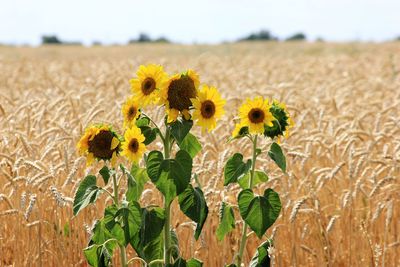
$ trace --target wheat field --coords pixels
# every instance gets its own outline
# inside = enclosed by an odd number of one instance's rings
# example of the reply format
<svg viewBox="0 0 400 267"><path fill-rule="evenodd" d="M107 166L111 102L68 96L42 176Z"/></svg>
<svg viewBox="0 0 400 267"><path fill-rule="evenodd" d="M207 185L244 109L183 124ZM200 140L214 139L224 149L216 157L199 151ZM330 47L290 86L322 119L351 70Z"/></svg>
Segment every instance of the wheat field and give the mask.
<svg viewBox="0 0 400 267"><path fill-rule="evenodd" d="M169 74L192 67L200 74L201 82L216 86L227 100L226 114L213 132L202 134L199 128L195 130L203 146L203 152L194 159L194 171L198 174L209 206L210 212L199 241L193 239L193 226L179 209L173 209L172 225L177 228L181 252L185 258L194 256L202 260L205 266L222 266L231 262L238 245L241 227L238 215L235 230L221 242L217 241L215 234L218 223L219 206L222 200L236 203L237 186L223 187L223 164L237 149L250 158L251 150L250 144L244 140L227 144L226 141L234 127L233 119L241 102L247 97L261 95L286 102L295 124L288 139L282 142L288 161L288 172L284 175L269 159L264 151L256 168L267 171L269 178L268 183L257 187L256 192L271 187L280 194L282 203L281 215L265 236L274 238L275 250L272 262L274 266L400 266L400 83L400 43L369 44L289 43L273 43L229 44L214 46L192 46L159 44L106 47L52 47L24 48L0 47L0 266L86 266L82 250L86 246L92 224L101 214L104 203L111 200L105 195L93 206L73 218L71 202L80 179L90 172L97 172L99 165L86 169L85 160L77 155L75 145L84 129L90 122L110 122L117 130L122 128L121 104L130 93L129 81L139 64L154 63L162 64ZM143 204L160 203L160 196L150 184L145 191L141 200ZM251 234L244 256L245 267L261 241ZM155 109L147 112L162 121L163 109ZM262 144L267 150L270 143L266 140ZM156 142L152 147L160 147ZM129 250L131 258L134 250ZM115 258L118 266L118 254Z"/></svg>

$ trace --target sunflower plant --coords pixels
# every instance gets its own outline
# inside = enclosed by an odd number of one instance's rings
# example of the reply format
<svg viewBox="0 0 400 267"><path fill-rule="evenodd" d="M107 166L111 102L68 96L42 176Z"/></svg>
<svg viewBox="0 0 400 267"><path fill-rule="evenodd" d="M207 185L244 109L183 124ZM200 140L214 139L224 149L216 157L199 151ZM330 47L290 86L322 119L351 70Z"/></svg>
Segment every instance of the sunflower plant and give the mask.
<svg viewBox="0 0 400 267"><path fill-rule="evenodd" d="M237 267L241 266L245 247L248 236L253 233L261 240L268 228L271 227L278 217L281 209L281 204L279 196L277 192L270 188L265 189L262 195L257 195L254 191L255 187L268 181L268 175L263 171L256 169L256 164L257 158L264 152L257 146L261 138L271 139L272 143L268 152L268 156L273 160L282 171L286 173L286 160L282 150L278 143L282 136L288 136L289 129L293 124L285 105L275 100L270 104L268 100L261 97L256 97L253 99L247 99L239 109L239 118L231 137L230 141L236 140L242 138L247 138L252 144L252 155L250 159L245 160L241 153L236 153L227 160L224 170L224 185L237 184L240 186L241 190L237 197L238 208L242 221L242 234L239 244L239 250L235 256L232 264L228 265L230 267ZM234 205L230 203L222 202L220 210L220 223L216 232L218 240L222 240L224 236L235 228L235 220ZM270 266L270 261L269 252L272 246L272 240L268 239L258 247L249 266ZM249 228L253 231L249 233Z"/></svg>
<svg viewBox="0 0 400 267"><path fill-rule="evenodd" d="M97 200L101 194L106 193L111 200L105 208L103 217L94 224L88 247L84 249L84 255L91 266L112 266L112 254L118 247L120 256L120 264L124 267L135 261L139 261L142 266L203 266L199 259L183 259L180 254L179 245L176 232L171 223L171 207L176 200L181 211L195 223L194 238L198 239L208 215L208 207L198 180L192 170L193 158L201 151L202 147L196 136L191 132L194 122L203 129L210 131L216 127L216 122L224 113L225 102L215 87L200 84L199 77L195 71L189 70L170 76L166 74L160 65L140 66L135 77L130 81L132 94L122 106L123 124L124 133L120 135L109 125L93 125L87 128L77 145L78 152L87 157L87 163L91 164L97 160L103 164L97 175L90 174L81 181L75 195L73 209L74 215ZM151 183L163 194L162 206L144 206L140 201L143 189ZM145 113L145 109L159 104L165 108L165 117L158 123ZM154 150L146 152L149 145L154 142L161 142L163 151ZM126 250L130 245L137 255L129 259ZM116 165L124 156L125 164ZM97 176L102 177L102 182L98 181Z"/></svg>

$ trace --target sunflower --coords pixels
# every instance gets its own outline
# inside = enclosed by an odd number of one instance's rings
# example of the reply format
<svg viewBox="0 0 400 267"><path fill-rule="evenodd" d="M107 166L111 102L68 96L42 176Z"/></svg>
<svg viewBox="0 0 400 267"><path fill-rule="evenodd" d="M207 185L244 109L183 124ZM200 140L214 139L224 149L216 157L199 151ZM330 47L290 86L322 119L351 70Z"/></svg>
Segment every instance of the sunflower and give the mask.
<svg viewBox="0 0 400 267"><path fill-rule="evenodd" d="M161 87L167 77L166 73L163 70L163 66L152 64L146 65L148 66L141 65L136 73L138 77L130 80L132 93L136 96L139 103L141 103L141 106L145 106L149 104L157 102L159 98Z"/></svg>
<svg viewBox="0 0 400 267"><path fill-rule="evenodd" d="M264 133L264 125L273 126L274 117L270 111L270 106L267 99L264 100L262 97L255 97L253 100L247 99L245 103L239 108L239 114L241 121L241 126L248 126L249 133L254 134L260 134Z"/></svg>
<svg viewBox="0 0 400 267"><path fill-rule="evenodd" d="M287 109L285 104L281 103L276 100L274 100L270 109L271 112L276 119L277 120L273 121L273 126L265 126L265 128L264 135L269 137L271 138L283 136L287 138L289 134L289 129L293 127L295 125L294 124Z"/></svg>
<svg viewBox="0 0 400 267"><path fill-rule="evenodd" d="M247 134L248 134L248 127L246 126L241 125L243 124L237 123L235 124L235 128L233 132L232 131L232 136L230 137L234 138L241 137Z"/></svg>
<svg viewBox="0 0 400 267"><path fill-rule="evenodd" d="M181 113L186 120L189 120L191 116L190 117L189 109L192 105L191 98L197 98L197 90L200 82L198 74L191 70L189 70L183 73L177 74L170 77L163 86L163 90L161 98L161 104L165 104L167 116L168 116L168 123L176 121L180 113Z"/></svg>
<svg viewBox="0 0 400 267"><path fill-rule="evenodd" d="M112 166L115 166L116 160L119 153L120 147L120 142L118 134L112 130L111 126L107 125L94 125L87 128L84 134L81 138L77 145L77 149L81 155L85 155L87 158L87 164L89 165L93 163L94 159L107 161L107 160L111 161Z"/></svg>
<svg viewBox="0 0 400 267"><path fill-rule="evenodd" d="M216 120L220 118L225 112L223 108L226 102L224 99L222 99L220 94L215 87L210 87L205 84L198 93L198 98L191 98L191 101L195 110L193 114L193 119L197 121L197 124L201 126L203 129L208 129L209 132L216 127Z"/></svg>
<svg viewBox="0 0 400 267"><path fill-rule="evenodd" d="M124 119L124 127L127 128L131 127L135 123L137 118L140 116L141 112L140 113L139 103L135 97L131 95L126 101L123 105L122 108L122 112Z"/></svg>
<svg viewBox="0 0 400 267"><path fill-rule="evenodd" d="M127 129L124 135L124 141L122 144L122 152L121 154L133 162L138 162L140 158L141 158L145 151L146 147L143 142L144 142L145 138L141 132L141 130L136 126L134 126L128 129Z"/></svg>

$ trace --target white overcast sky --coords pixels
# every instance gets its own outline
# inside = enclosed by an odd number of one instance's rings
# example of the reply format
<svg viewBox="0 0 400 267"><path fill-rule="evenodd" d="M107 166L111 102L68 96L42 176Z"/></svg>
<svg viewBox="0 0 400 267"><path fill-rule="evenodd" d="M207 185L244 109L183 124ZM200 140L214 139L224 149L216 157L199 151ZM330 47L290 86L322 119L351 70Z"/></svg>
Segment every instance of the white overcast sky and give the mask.
<svg viewBox="0 0 400 267"><path fill-rule="evenodd" d="M61 39L67 41L81 41L88 45L95 40L104 43L125 43L130 39L136 37L141 32L146 32L152 37L165 36L174 41L186 43L216 43L222 41L230 41L261 29L267 29L279 37L283 38L300 31L305 33L312 40L318 37L334 41L349 41L353 40L370 41L385 41L400 36L400 0L233 0L202 0L194 1L174 0L142 1L128 0L0 0L0 43L28 44L39 44L42 34L55 34Z"/></svg>

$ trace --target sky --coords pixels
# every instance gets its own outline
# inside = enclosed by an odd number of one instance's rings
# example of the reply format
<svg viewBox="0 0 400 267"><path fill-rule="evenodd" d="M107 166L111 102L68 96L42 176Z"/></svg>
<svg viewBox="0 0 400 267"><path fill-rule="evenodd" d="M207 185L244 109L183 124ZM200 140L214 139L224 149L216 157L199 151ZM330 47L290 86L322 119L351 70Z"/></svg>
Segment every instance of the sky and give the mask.
<svg viewBox="0 0 400 267"><path fill-rule="evenodd" d="M232 0L203 0L199 1L167 0L140 1L132 0L0 0L0 43L38 45L43 34L54 34L64 41L80 41L87 45L97 40L104 44L125 43L130 39L136 38L140 32L144 32L155 38L163 35L175 42L188 43L217 43L223 41L232 41L264 28L280 38L285 38L297 32L304 32L311 41L319 37L331 41L386 41L400 36L400 0Z"/></svg>

